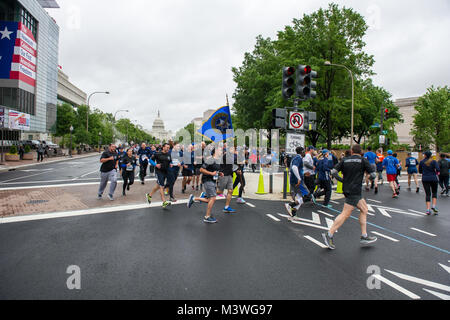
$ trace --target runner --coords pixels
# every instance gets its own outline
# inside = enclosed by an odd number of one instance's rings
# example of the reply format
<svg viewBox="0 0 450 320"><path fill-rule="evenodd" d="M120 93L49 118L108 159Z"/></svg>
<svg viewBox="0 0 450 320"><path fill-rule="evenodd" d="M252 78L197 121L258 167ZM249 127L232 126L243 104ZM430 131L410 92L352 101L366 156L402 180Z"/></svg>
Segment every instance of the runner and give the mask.
<svg viewBox="0 0 450 320"><path fill-rule="evenodd" d="M374 171L376 171L376 165L377 155L373 152L371 147L369 145L367 148L368 152L365 153L364 156L369 162L372 167L373 167ZM375 179L371 181L371 189L375 188L375 192L373 193L377 194L378 192L378 180L376 177ZM366 191L369 191L369 174L366 174Z"/></svg>
<svg viewBox="0 0 450 320"><path fill-rule="evenodd" d="M137 154L139 158L139 160L140 170L139 175L141 182L142 185L146 183L144 181L146 174L147 176L147 168L149 163L149 159L152 157L152 153L150 148L145 145L147 144L143 143L142 143L140 148L138 149Z"/></svg>
<svg viewBox="0 0 450 320"><path fill-rule="evenodd" d="M236 202L240 204L244 204L246 203L244 199L242 198L242 194L244 190L246 184L244 174L244 169L246 160L245 159L243 164L237 164L237 167L235 171L236 177L236 178L233 185L233 190L239 185L240 185L239 190L239 194ZM235 163L238 163L237 155L236 151L235 158Z"/></svg>
<svg viewBox="0 0 450 320"><path fill-rule="evenodd" d="M399 163L398 159L393 157L392 154L393 154L392 150L388 150L387 154L389 155L383 160L383 166L386 170L387 179L391 188L393 192L393 198L398 198L398 194L399 192L398 187L396 181L397 171L399 164Z"/></svg>
<svg viewBox="0 0 450 320"><path fill-rule="evenodd" d="M435 215L439 214L438 213L438 209L436 207L437 200L438 180L437 175L440 170L437 162L432 159L432 155L431 151L426 151L424 154L425 158L420 162L419 167L419 171L422 175L422 182L426 195L426 205L427 209L426 214L431 215L431 209ZM432 206L430 200L432 196Z"/></svg>
<svg viewBox="0 0 450 320"><path fill-rule="evenodd" d="M124 182L123 185L123 193L122 191L123 196L126 196L125 189L130 191L130 187L134 182L135 172L135 168L137 165L137 155L133 155L133 148L129 147L131 148L128 148L125 156L123 156L121 160L122 176Z"/></svg>
<svg viewBox="0 0 450 320"><path fill-rule="evenodd" d="M401 172L402 168L401 162L402 161L398 160L398 156L397 153L393 153L393 157L397 159L399 163L399 165L397 167L397 172L395 180L396 183L398 188L397 193L398 194L400 193L401 185L400 187L399 178L401 176Z"/></svg>
<svg viewBox="0 0 450 320"><path fill-rule="evenodd" d="M292 158L291 162L290 173L290 186L291 194L293 201L289 203L285 203L285 207L289 215L292 217L296 216L299 209L303 203L303 197L309 195L309 192L304 183L303 164L303 160L301 156L304 150L303 147L296 147L296 155Z"/></svg>
<svg viewBox="0 0 450 320"><path fill-rule="evenodd" d="M329 203L331 196L331 183L330 172L333 167L333 162L329 158L329 152L327 149L323 149L321 155L318 159L317 166L319 185L322 191L317 190L313 197L318 198L325 194L325 199L323 205L329 208L333 208Z"/></svg>
<svg viewBox="0 0 450 320"><path fill-rule="evenodd" d="M203 220L206 223L215 223L218 221L211 214L212 209L216 200L216 186L219 175L223 174L219 172L220 168L220 153L217 148L212 150L211 155L205 162L200 169L202 176L202 182L204 190L204 196L195 198L193 194L190 195L187 205L189 209L193 205L194 201L198 201L203 202L208 204L207 206L206 215Z"/></svg>
<svg viewBox="0 0 450 320"><path fill-rule="evenodd" d="M373 236L369 236L366 229L367 225L367 216L368 208L365 200L362 196L362 183L365 172L369 173L371 179L375 179L376 174L374 169L367 160L360 155L362 150L360 145L356 144L352 146L351 156L343 159L332 171L332 175L338 180L343 182L343 190L345 197L345 202L344 207L340 215L337 216L332 226L328 232L322 234L325 243L329 249L335 249L335 245L333 237L335 233L350 216L355 207L359 209L360 213L359 220L362 234L360 239L360 243L366 245L374 242L378 239ZM339 177L338 172L343 172L343 178Z"/></svg>
<svg viewBox="0 0 450 320"><path fill-rule="evenodd" d="M107 185L108 181L110 181L110 187L108 197L110 201L114 200L113 196L117 183L117 175L118 159L118 155L116 151L116 147L114 144L110 144L109 149L103 152L101 156L100 161L102 164L100 169L101 175L101 180L98 192L98 196L97 199L101 200L104 191Z"/></svg>
<svg viewBox="0 0 450 320"><path fill-rule="evenodd" d="M191 183L194 172L195 171L194 166L194 154L192 145L188 145L186 149L182 152L190 154L190 159L191 159L190 163L183 163L182 170L182 174L183 178L182 183L182 188L181 192L184 194L186 189L186 185L188 185Z"/></svg>
<svg viewBox="0 0 450 320"><path fill-rule="evenodd" d="M416 188L416 193L420 192L419 191L419 185L417 176L418 172L417 167L419 163L417 159L413 157L411 152L408 152L408 158L406 158L405 167L406 165L408 176L408 190L411 191L411 177L413 177L415 182Z"/></svg>
<svg viewBox="0 0 450 320"><path fill-rule="evenodd" d="M192 185L192 189L198 191L199 189L199 184L200 180L201 172L203 157L204 147L203 149L202 145L198 144L194 145L194 166L195 172L194 181ZM195 186L194 188L194 184L195 182ZM201 150L201 151L198 150L202 149ZM202 144L204 143L203 141Z"/></svg>
<svg viewBox="0 0 450 320"><path fill-rule="evenodd" d="M151 192L146 194L146 199L149 204L151 203L153 194L159 190L162 202L163 202L162 207L165 208L171 204L170 202L165 200L164 193L164 187L166 182L168 178L168 171L171 165L171 160L172 162L171 156L169 152L170 145L166 142L163 147L161 152L157 152L150 160L150 163L155 166L155 168L157 179L157 184Z"/></svg>
<svg viewBox="0 0 450 320"><path fill-rule="evenodd" d="M314 150L314 146L310 146L306 148L305 156L303 158L303 166L304 178L304 182L309 191L309 194L312 195L314 191L315 187L315 171L313 158L312 154Z"/></svg>
<svg viewBox="0 0 450 320"><path fill-rule="evenodd" d="M384 156L380 148L378 151L377 149L377 157L376 161L377 173L378 185L383 185L384 181L383 176L383 164Z"/></svg>
<svg viewBox="0 0 450 320"><path fill-rule="evenodd" d="M232 198L233 188L233 174L234 152L234 147L229 147L223 154L223 161L220 167L220 172L221 174L218 179L217 192L219 195L223 194L224 190L227 190L226 202L225 206L223 210L224 213L233 213L237 212L229 206Z"/></svg>
<svg viewBox="0 0 450 320"><path fill-rule="evenodd" d="M172 157L171 165L168 171L167 188L168 186L170 199L171 202L175 202L177 201L174 196L173 192L174 186L178 177L180 169L182 165L182 154L183 156L179 143L175 142L171 151L171 159Z"/></svg>
<svg viewBox="0 0 450 320"><path fill-rule="evenodd" d="M449 169L450 163L448 159L447 158L446 154L442 153L440 155L440 159L438 163L440 170L439 179L439 183L442 189L441 195L444 195L449 196Z"/></svg>

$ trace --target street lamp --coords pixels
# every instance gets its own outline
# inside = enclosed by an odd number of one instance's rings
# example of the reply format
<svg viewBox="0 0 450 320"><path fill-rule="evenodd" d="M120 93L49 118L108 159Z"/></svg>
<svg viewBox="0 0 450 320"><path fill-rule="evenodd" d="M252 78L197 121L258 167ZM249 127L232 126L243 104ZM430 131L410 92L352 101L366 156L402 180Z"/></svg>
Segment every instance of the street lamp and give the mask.
<svg viewBox="0 0 450 320"><path fill-rule="evenodd" d="M97 93L111 94L110 93L109 91L100 92L102 91L96 91L98 92L94 92L89 95L87 102L87 114L86 129L88 132L88 121L89 109L90 105L89 103L91 96Z"/></svg>
<svg viewBox="0 0 450 320"><path fill-rule="evenodd" d="M129 110L125 109L120 109L122 110L117 110L114 114L114 122L116 119L116 114L119 112L129 112Z"/></svg>
<svg viewBox="0 0 450 320"><path fill-rule="evenodd" d="M72 125L71 125L69 129L70 129L70 137L69 152L69 157L72 158L72 135L73 129L74 129Z"/></svg>
<svg viewBox="0 0 450 320"><path fill-rule="evenodd" d="M350 74L352 83L352 98L351 117L351 135L350 139L351 139L350 143L350 147L351 149L353 144L353 140L354 120L354 82L353 75L350 69L343 65L335 64L333 64L329 61L325 61L324 64L326 66L333 66L342 67L346 69Z"/></svg>

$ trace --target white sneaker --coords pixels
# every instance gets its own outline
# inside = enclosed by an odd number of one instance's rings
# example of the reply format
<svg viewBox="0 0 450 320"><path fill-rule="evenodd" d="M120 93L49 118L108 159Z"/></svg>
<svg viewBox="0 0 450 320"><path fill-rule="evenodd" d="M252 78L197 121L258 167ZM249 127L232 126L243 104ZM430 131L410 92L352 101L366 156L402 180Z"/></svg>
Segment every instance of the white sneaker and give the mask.
<svg viewBox="0 0 450 320"><path fill-rule="evenodd" d="M240 204L244 204L247 202L242 198L238 198L236 202Z"/></svg>

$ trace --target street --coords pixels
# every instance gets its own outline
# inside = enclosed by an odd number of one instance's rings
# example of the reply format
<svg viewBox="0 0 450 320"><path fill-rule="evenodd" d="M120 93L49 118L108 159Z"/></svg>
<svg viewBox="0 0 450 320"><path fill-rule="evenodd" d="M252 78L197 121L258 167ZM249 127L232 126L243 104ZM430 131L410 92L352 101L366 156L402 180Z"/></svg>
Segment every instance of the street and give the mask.
<svg viewBox="0 0 450 320"><path fill-rule="evenodd" d="M234 214L222 214L223 199L216 202L213 211L219 223L212 225L202 223L205 206L198 203L188 210L183 199L164 211L157 202L149 206L144 203L120 209L110 208L107 212L93 209L80 214L69 214L65 217L46 215L39 220L15 217L3 218L0 222L0 299L259 299L450 299L450 235L449 198L438 197L439 216L424 216L424 193L407 192L404 182L399 199L392 199L385 183L378 195L363 191L370 208L368 231L379 238L374 245L362 247L359 242L360 231L356 210L335 236L336 250L324 249L321 236L342 207L343 199L333 203L332 210L308 203L301 208L300 219L290 220L281 201L265 201L252 199L245 205L231 204L238 212ZM79 266L81 289L68 290L68 266ZM86 173L95 168L86 166L82 167Z"/></svg>

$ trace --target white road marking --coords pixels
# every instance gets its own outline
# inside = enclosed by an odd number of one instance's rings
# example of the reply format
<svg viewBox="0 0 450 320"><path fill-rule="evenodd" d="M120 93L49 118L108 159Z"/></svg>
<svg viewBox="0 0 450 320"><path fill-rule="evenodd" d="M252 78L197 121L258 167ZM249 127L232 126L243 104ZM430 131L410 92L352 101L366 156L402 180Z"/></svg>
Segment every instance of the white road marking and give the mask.
<svg viewBox="0 0 450 320"><path fill-rule="evenodd" d="M297 224L308 226L320 229L329 231L329 229L325 227L323 227L319 225L306 223L304 222L298 221L291 219L291 222Z"/></svg>
<svg viewBox="0 0 450 320"><path fill-rule="evenodd" d="M450 296L448 295L447 295L437 292L427 289L423 288L423 290L443 300L450 300Z"/></svg>
<svg viewBox="0 0 450 320"><path fill-rule="evenodd" d="M335 216L320 210L317 210L318 212L323 214L329 217L330 217L334 218Z"/></svg>
<svg viewBox="0 0 450 320"><path fill-rule="evenodd" d="M387 279L382 276L378 274L374 274L373 277L386 284L398 291L413 299L420 299L420 296L419 296L404 288Z"/></svg>
<svg viewBox="0 0 450 320"><path fill-rule="evenodd" d="M380 203L380 204L383 202L376 200L370 199L366 199L369 201L376 202L376 203Z"/></svg>
<svg viewBox="0 0 450 320"><path fill-rule="evenodd" d="M390 218L392 218L392 216L388 214L386 210L382 208L378 208L378 209L381 214Z"/></svg>
<svg viewBox="0 0 450 320"><path fill-rule="evenodd" d="M376 212L374 208L369 204L367 204L368 210L370 212L375 213Z"/></svg>
<svg viewBox="0 0 450 320"><path fill-rule="evenodd" d="M412 227L409 229L413 230L429 235L434 237L437 235L421 230L416 228L412 228Z"/></svg>
<svg viewBox="0 0 450 320"><path fill-rule="evenodd" d="M246 202L246 205L251 206L249 207L255 208L255 205L252 204L248 202Z"/></svg>
<svg viewBox="0 0 450 320"><path fill-rule="evenodd" d="M302 221L310 223L319 224L321 224L320 216L317 213L313 212L312 212L312 219L306 219L298 217L294 217L293 219L298 221Z"/></svg>
<svg viewBox="0 0 450 320"><path fill-rule="evenodd" d="M97 208L82 210L68 211L62 212L48 213L27 215L12 217L8 217L0 218L0 224L4 223L8 223L29 221L50 219L68 217L81 216L112 212L132 210L149 208L154 207L160 207L162 204L162 202L153 202L150 204L146 203L134 205L127 205L111 207ZM171 205L183 204L187 203L188 199L183 199L176 202Z"/></svg>
<svg viewBox="0 0 450 320"><path fill-rule="evenodd" d="M437 283L422 279L416 277L410 276L396 272L385 269L385 271L386 271L400 278L401 279L417 283L423 285L427 286L446 291L450 292L450 287L448 286Z"/></svg>
<svg viewBox="0 0 450 320"><path fill-rule="evenodd" d="M339 204L340 203L332 200L330 200L330 202L335 204Z"/></svg>
<svg viewBox="0 0 450 320"><path fill-rule="evenodd" d="M21 179L29 178L30 177L43 174L47 173L51 173L48 171L43 171L45 172L41 172L34 174L26 176L18 177L12 179L1 181L2 183L16 180Z"/></svg>
<svg viewBox="0 0 450 320"><path fill-rule="evenodd" d="M320 247L325 249L328 248L326 245L311 237L307 235L305 236L304 237L314 243Z"/></svg>
<svg viewBox="0 0 450 320"><path fill-rule="evenodd" d="M440 266L449 273L450 273L450 267L447 266L439 263Z"/></svg>
<svg viewBox="0 0 450 320"><path fill-rule="evenodd" d="M275 221L277 221L277 222L281 221L281 220L277 218L270 214L267 214L267 216Z"/></svg>
<svg viewBox="0 0 450 320"><path fill-rule="evenodd" d="M379 236L383 237L394 242L399 242L399 240L395 239L380 233L373 231L370 232L372 233Z"/></svg>
<svg viewBox="0 0 450 320"><path fill-rule="evenodd" d="M93 171L82 175L78 178L82 178L86 176L94 173L98 173L99 171L99 169L97 169Z"/></svg>
<svg viewBox="0 0 450 320"><path fill-rule="evenodd" d="M417 211L410 209L407 210L421 215L427 216L426 215L426 214L422 212Z"/></svg>
<svg viewBox="0 0 450 320"><path fill-rule="evenodd" d="M325 218L328 228L331 229L332 225L333 225L334 221L328 218ZM337 230L336 232L338 232Z"/></svg>

